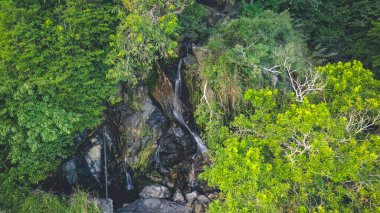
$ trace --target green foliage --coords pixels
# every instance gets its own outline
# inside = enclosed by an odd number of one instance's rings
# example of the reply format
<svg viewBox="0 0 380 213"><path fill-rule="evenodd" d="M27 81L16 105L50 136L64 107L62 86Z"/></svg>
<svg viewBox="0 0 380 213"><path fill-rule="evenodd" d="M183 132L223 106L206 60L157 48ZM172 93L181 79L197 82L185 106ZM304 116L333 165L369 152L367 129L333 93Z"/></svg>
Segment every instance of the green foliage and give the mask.
<svg viewBox="0 0 380 213"><path fill-rule="evenodd" d="M324 67L320 67L319 69L325 76L327 80L326 83L327 84L322 99L328 103L328 107L333 114L344 117L347 121L346 127L346 131L351 134L357 134L362 132L374 125L379 124L380 116L380 81L374 79L371 71L364 69L362 63L357 61L345 63L329 64Z"/></svg>
<svg viewBox="0 0 380 213"><path fill-rule="evenodd" d="M179 14L180 30L180 34L186 36L190 38L194 41L203 41L209 36L210 32L207 26L206 20L208 16L209 16L211 12L210 11L206 9L206 7L200 4L196 3L195 3L191 5L187 7L186 7L183 13Z"/></svg>
<svg viewBox="0 0 380 213"><path fill-rule="evenodd" d="M242 14L243 16L252 17L253 17L261 13L266 10L270 10L272 11L279 12L280 7L284 0L260 0L256 1L249 1L249 4L247 1L243 1Z"/></svg>
<svg viewBox="0 0 380 213"><path fill-rule="evenodd" d="M303 51L305 46L292 27L291 20L288 13L277 14L269 11L265 11L254 17L243 17L223 23L217 26L207 45L211 52L210 56L205 59L200 75L203 82L207 82L209 87L214 93L209 95L209 102L215 102L216 106L214 112L221 111L225 112L223 116L228 120L240 112L244 111L243 92L249 88L262 88L270 85L274 86L273 75L267 70L273 67L277 67L273 70L278 72L279 80L276 85L281 88L286 88L287 84L286 79L286 74L281 66L286 60L300 70L299 75L302 76L302 70L305 70L310 64L305 62L307 58L307 51ZM197 119L200 126L207 126L201 122L212 119Z"/></svg>
<svg viewBox="0 0 380 213"><path fill-rule="evenodd" d="M215 150L221 146L220 141L224 141L228 135L229 129L224 126L224 113L215 102L209 103L202 102L197 105L197 109L195 112L196 120L199 127L204 130L205 134L202 134L202 138L206 141L208 146L211 150Z"/></svg>
<svg viewBox="0 0 380 213"><path fill-rule="evenodd" d="M353 47L352 49L352 53L358 58L360 58L364 62L367 67L371 67L374 69L377 79L379 79L380 77L380 55L378 50L380 49L380 20L377 20L379 21L373 23L373 27L367 32L367 34L358 39L358 41L353 43L351 46Z"/></svg>
<svg viewBox="0 0 380 213"><path fill-rule="evenodd" d="M377 29L374 21L380 19L380 5L377 1L361 0L357 1L343 0L305 0L287 0L280 8L287 9L294 17L301 28L309 44L314 47L321 45L326 48L331 52L340 53L334 58L345 60L355 58L363 60L369 68L376 68L372 71L377 71L376 66L372 61L378 54L375 46L370 45L378 41L372 39L378 36L373 34L375 31L369 29Z"/></svg>
<svg viewBox="0 0 380 213"><path fill-rule="evenodd" d="M379 108L380 104L379 102L380 98L379 89L380 91L380 82L374 79L371 71L364 68L361 62L357 61L352 62L331 64L318 68L324 74L327 79L326 89L323 97L325 101L329 103L330 108L335 113L345 113L351 109L362 110L367 106L371 109Z"/></svg>
<svg viewBox="0 0 380 213"><path fill-rule="evenodd" d="M18 173L16 169L14 168L10 168L8 169L2 170L0 174L0 188L2 193L0 193L0 209L4 208L6 210L10 212L16 212L19 210L19 206L28 195L30 189L29 189L28 185L27 187L23 181L19 181ZM1 159L4 164L8 163L4 163L3 159Z"/></svg>
<svg viewBox="0 0 380 213"><path fill-rule="evenodd" d="M212 166L208 168L202 176L210 185L219 187L222 191L222 200L210 204L210 212L276 212L295 211L304 212L323 211L348 212L353 210L371 212L378 209L380 185L373 174L379 173L378 160L378 153L380 142L380 136L372 136L364 140L358 140L353 137L349 137L345 132L345 119L333 117L325 103L313 104L306 101L297 104L291 103L278 105L278 92L266 89L257 91L251 90L246 92L245 97L252 105L253 113L237 116L231 126L233 131L223 143L223 147L216 150L216 156Z"/></svg>
<svg viewBox="0 0 380 213"><path fill-rule="evenodd" d="M108 63L112 65L109 75L112 79L119 80L123 80L133 84L142 79L146 78L151 70L156 60L162 57L172 57L176 55L175 50L177 43L179 24L178 19L174 11L183 5L187 1L177 0L167 1L159 0L143 1L137 0L129 1L123 1L125 8L120 13L121 21L116 34L113 38L114 42L112 44L114 48L108 59Z"/></svg>
<svg viewBox="0 0 380 213"><path fill-rule="evenodd" d="M9 183L5 190L16 190L8 187L15 186L28 187L28 183L36 183L45 179L47 174L56 169L60 162L70 151L70 147L74 133L83 129L96 127L100 122L105 100L113 93L113 86L106 78L106 73L109 68L104 59L110 50L110 37L117 20L115 16L115 6L110 2L97 1L93 2L70 0L54 4L47 4L38 1L32 2L23 2L10 0L0 1L0 45L4 48L0 50L0 117L0 144L7 147L7 168L1 176L2 181ZM0 205L9 202L6 197L1 197ZM11 193L1 190L5 194Z"/></svg>
<svg viewBox="0 0 380 213"><path fill-rule="evenodd" d="M54 212L61 213L66 212L66 209L59 197L54 195L46 194L39 194L35 195L33 194L29 196L28 196L22 206L20 212L42 212L40 213L47 212Z"/></svg>
<svg viewBox="0 0 380 213"><path fill-rule="evenodd" d="M234 5L237 0L217 0L218 4L221 5L225 5L230 6Z"/></svg>
<svg viewBox="0 0 380 213"><path fill-rule="evenodd" d="M135 164L131 165L131 166L135 172L141 172L145 171L148 167L152 156L157 148L155 144L151 142L148 142L144 148L139 152L137 157L138 159Z"/></svg>
<svg viewBox="0 0 380 213"><path fill-rule="evenodd" d="M89 196L86 192L78 190L71 195L67 205L68 207L68 211L65 212L82 213L98 213L102 212L102 210L92 202L89 201Z"/></svg>
<svg viewBox="0 0 380 213"><path fill-rule="evenodd" d="M37 213L41 212L42 213L49 212L64 213L68 212L77 213L100 213L101 209L93 203L89 202L87 193L82 191L77 191L72 194L69 200L67 201L55 195L51 194L43 193L33 194L27 197L21 208L20 212L24 212L26 213L33 212Z"/></svg>

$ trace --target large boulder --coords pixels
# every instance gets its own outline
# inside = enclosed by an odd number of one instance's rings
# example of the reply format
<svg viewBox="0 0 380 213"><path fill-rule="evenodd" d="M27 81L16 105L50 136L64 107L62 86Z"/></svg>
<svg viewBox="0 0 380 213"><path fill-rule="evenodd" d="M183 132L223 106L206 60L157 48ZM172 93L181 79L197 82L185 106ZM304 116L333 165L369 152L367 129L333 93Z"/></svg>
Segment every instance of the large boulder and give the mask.
<svg viewBox="0 0 380 213"><path fill-rule="evenodd" d="M202 204L206 204L210 203L209 197L208 199L205 195L201 195L197 197L197 200L200 201L198 202Z"/></svg>
<svg viewBox="0 0 380 213"><path fill-rule="evenodd" d="M64 162L61 168L62 175L61 178L67 183L72 186L78 184L91 187L92 188L96 188L100 187L103 183L104 176L103 155L103 139L97 134L88 140L84 141L77 147L77 151L76 155Z"/></svg>
<svg viewBox="0 0 380 213"><path fill-rule="evenodd" d="M140 191L140 196L143 198L169 198L171 194L168 188L167 187L156 184L154 185L145 186L141 192Z"/></svg>
<svg viewBox="0 0 380 213"><path fill-rule="evenodd" d="M65 162L62 166L62 170L68 183L72 185L73 185L77 182L78 178L77 170L76 165L75 159L70 159L69 161Z"/></svg>
<svg viewBox="0 0 380 213"><path fill-rule="evenodd" d="M186 200L191 203L192 202L197 198L199 194L198 193L197 191L192 191L194 192L187 193L186 196Z"/></svg>
<svg viewBox="0 0 380 213"><path fill-rule="evenodd" d="M91 173L98 183L99 181L100 183L100 175L102 170L101 166L102 160L102 147L100 143L96 138L91 139L92 147L88 149L84 156L84 158L86 162Z"/></svg>
<svg viewBox="0 0 380 213"><path fill-rule="evenodd" d="M185 203L175 202L163 199L151 198L149 199L140 199L132 203L127 205L127 207L118 209L114 212L117 213L192 213L193 209L192 206L186 205Z"/></svg>

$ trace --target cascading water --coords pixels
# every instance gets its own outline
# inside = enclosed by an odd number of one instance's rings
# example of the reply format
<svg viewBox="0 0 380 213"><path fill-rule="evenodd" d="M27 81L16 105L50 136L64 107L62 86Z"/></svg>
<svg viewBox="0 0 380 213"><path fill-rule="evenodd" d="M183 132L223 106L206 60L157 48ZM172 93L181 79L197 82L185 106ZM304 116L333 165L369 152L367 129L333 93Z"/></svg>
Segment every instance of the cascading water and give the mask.
<svg viewBox="0 0 380 213"><path fill-rule="evenodd" d="M105 127L103 127L103 143L104 159L104 168L105 184L105 194L107 199L108 197L108 175L107 158L107 153L106 144L107 142L105 136L107 136L107 140L111 140L111 139L107 133L106 132Z"/></svg>
<svg viewBox="0 0 380 213"><path fill-rule="evenodd" d="M181 113L181 108L180 104L182 77L181 72L183 61L183 57L180 57L178 64L176 80L175 81L175 94L174 101L173 106L174 104L173 114L178 123L184 128L188 130L188 131L192 136L197 144L198 149L205 158L206 153L208 153L208 149L207 148L197 133L190 129L188 125L185 122L182 114ZM189 45L186 44L186 48L187 52L186 55L188 55L189 51Z"/></svg>
<svg viewBox="0 0 380 213"><path fill-rule="evenodd" d="M129 172L128 168L127 167L126 158L125 160L124 170L125 174L125 184L126 182L125 186L127 191L131 191L134 188L131 175Z"/></svg>
<svg viewBox="0 0 380 213"><path fill-rule="evenodd" d="M193 188L197 186L197 182L195 172L194 164L196 153L192 158L192 163L191 170L189 174L189 185Z"/></svg>
<svg viewBox="0 0 380 213"><path fill-rule="evenodd" d="M160 156L160 145L159 145L154 155L154 160L156 168L160 168L161 167Z"/></svg>

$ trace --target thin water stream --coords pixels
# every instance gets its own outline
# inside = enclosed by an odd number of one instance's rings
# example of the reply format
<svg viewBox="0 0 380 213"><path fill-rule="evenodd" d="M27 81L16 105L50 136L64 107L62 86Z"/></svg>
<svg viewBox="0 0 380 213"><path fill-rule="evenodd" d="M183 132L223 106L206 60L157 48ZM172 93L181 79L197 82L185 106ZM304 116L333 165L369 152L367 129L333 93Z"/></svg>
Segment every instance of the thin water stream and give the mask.
<svg viewBox="0 0 380 213"><path fill-rule="evenodd" d="M180 100L181 96L182 80L182 72L181 74L183 62L182 56L179 60L177 70L177 74L175 82L175 95L173 105L173 114L178 123L190 133L197 144L198 149L204 157L207 152L208 154L208 150L204 143L196 132L191 129L190 128L186 123L181 112ZM188 51L188 47L186 44L187 53L188 55L189 49Z"/></svg>

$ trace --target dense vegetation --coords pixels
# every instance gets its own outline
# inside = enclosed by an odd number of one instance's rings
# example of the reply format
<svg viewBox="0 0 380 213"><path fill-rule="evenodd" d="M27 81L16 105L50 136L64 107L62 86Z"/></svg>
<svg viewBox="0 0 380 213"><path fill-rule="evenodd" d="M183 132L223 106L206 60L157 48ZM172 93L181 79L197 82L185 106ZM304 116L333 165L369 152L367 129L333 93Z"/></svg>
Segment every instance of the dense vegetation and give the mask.
<svg viewBox="0 0 380 213"><path fill-rule="evenodd" d="M379 82L373 80L370 71L363 69L359 62L350 63L329 65L318 69L326 76L326 89L323 94L316 94L305 99L301 102L297 102L295 96L285 97L280 95L277 89L248 90L245 94L245 98L251 105L245 113L236 117L230 125L231 130L223 142L223 147L217 149L214 163L202 176L208 180L209 184L217 186L223 191L225 202L212 203L211 212L222 212L226 210L234 212L254 210L259 212L294 211L305 212L332 210L340 212L365 211L371 212L379 207L378 199L380 186L376 175L379 171L378 158L378 151L380 143L380 137L363 132L373 122L371 113L379 114ZM362 82L365 78L369 85L357 86L356 82ZM349 85L345 86L337 85L345 81ZM361 120L363 115L367 116L366 121Z"/></svg>
<svg viewBox="0 0 380 213"><path fill-rule="evenodd" d="M374 133L380 124L380 51L380 3L375 0L350 1L346 0L289 0L253 1L219 0L212 3L215 9L190 0L110 0L63 0L59 1L31 0L1 0L0 8L0 210L28 212L35 210L39 212L69 212L98 211L96 207L86 205L86 194L79 192L70 199L47 194L35 194L30 191L55 171L63 159L73 152L72 140L77 132L98 127L107 102L115 103L116 83L123 80L131 88L139 81L148 81L159 61L169 62L177 57L180 40L189 39L206 51L200 59L198 67L189 67L186 76L192 104L199 129L211 150L212 163L201 176L211 185L221 189L221 199L210 206L210 212L275 212L279 211L324 212L380 211L380 184L379 169L380 137Z"/></svg>
<svg viewBox="0 0 380 213"><path fill-rule="evenodd" d="M2 47L0 57L0 79L1 83L0 94L0 113L1 121L0 126L1 144L3 156L1 167L0 181L1 187L0 203L6 207L20 200L20 195L16 192L19 188L21 193L27 187L45 179L71 151L72 139L76 131L83 131L84 127L92 128L97 126L101 120L101 114L105 107L105 100L112 94L113 84L105 78L110 67L104 59L110 51L110 34L114 33L117 22L117 15L114 4L98 1L91 2L74 0L60 3L47 3L43 1L0 1L1 14L0 19L0 42Z"/></svg>

